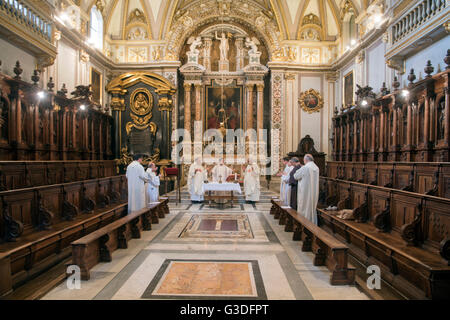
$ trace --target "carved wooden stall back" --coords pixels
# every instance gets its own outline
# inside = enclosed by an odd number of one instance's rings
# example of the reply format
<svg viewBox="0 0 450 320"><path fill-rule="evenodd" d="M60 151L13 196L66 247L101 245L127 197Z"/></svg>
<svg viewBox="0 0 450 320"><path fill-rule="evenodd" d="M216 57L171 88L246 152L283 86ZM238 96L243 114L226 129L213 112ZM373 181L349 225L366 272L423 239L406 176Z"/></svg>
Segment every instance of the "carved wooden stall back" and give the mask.
<svg viewBox="0 0 450 320"><path fill-rule="evenodd" d="M0 160L101 160L112 159L112 128L113 122L107 108L103 108L92 101L90 86L77 86L75 91L71 93L72 98L68 98L65 85L55 93L52 77L47 84L47 88L38 88L39 72L35 71L32 77L33 84L21 78L22 69L17 61L14 78L0 72Z"/></svg>
<svg viewBox="0 0 450 320"><path fill-rule="evenodd" d="M289 158L290 157L298 157L303 165L303 158L305 154L310 154L314 157L314 161L319 168L321 173L325 172L325 153L321 152L317 152L314 146L314 142L312 138L308 135L305 136L305 137L301 139L299 143L296 151L288 153Z"/></svg>
<svg viewBox="0 0 450 320"><path fill-rule="evenodd" d="M328 161L326 172L321 173L321 204L318 210L320 225L348 244L351 256L362 266L378 264L382 270L382 280L388 283L394 292L408 298L442 298L450 296L450 236L450 147L450 107L449 86L450 64L445 70L432 75L433 69L428 62L424 70L426 77L414 83L415 77L411 70L408 88L401 89L399 79L394 79L392 93L383 88L378 98L369 87L359 87L357 104L335 112L333 119L332 143L333 147L332 157L334 161ZM330 205L354 210L354 219L346 220L324 209ZM444 62L450 62L449 51Z"/></svg>
<svg viewBox="0 0 450 320"><path fill-rule="evenodd" d="M444 71L431 75L433 71L428 65L424 70L425 78L416 82L410 82L407 88L401 89L399 81L394 81L392 92L385 92L376 99L371 87L361 88L357 91L358 101L356 105L342 109L340 113L335 109L333 120L332 144L333 148L332 159L338 161L387 161L420 162L439 162L450 161L450 151L449 147L450 135L450 126L449 115L450 111L449 90L449 78L450 70L448 66Z"/></svg>

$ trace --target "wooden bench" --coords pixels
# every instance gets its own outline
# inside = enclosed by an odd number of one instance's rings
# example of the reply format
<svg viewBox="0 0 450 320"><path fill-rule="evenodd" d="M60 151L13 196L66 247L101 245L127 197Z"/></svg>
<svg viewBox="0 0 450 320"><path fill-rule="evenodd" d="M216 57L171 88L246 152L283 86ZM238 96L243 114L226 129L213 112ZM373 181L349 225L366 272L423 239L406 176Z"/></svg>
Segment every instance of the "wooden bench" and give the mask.
<svg viewBox="0 0 450 320"><path fill-rule="evenodd" d="M344 244L302 216L298 214L296 210L282 207L279 201L271 199L272 206L271 213L278 219L280 225L285 225L285 232L293 232L293 241L302 240L302 251L312 251L315 255L313 264L316 266L326 265L331 273L329 282L333 285L348 285L354 283L355 275L355 269L348 266L347 256L348 252L348 247Z"/></svg>
<svg viewBox="0 0 450 320"><path fill-rule="evenodd" d="M150 204L150 208L146 208L132 213L113 222L71 243L72 249L72 263L80 267L82 280L90 280L90 271L94 266L100 262L110 262L112 259L111 253L117 249L126 249L128 246L128 241L133 238L137 239L141 237L141 231L151 230L151 223L157 220L158 217L163 217L167 206L167 199L159 203Z"/></svg>
<svg viewBox="0 0 450 320"><path fill-rule="evenodd" d="M112 222L126 214L127 210L126 196L127 188L126 178L122 175L113 177L22 189L0 192L0 256L0 295L6 294L47 269L70 256L70 243L75 240ZM110 199L109 203L101 203L106 197Z"/></svg>
<svg viewBox="0 0 450 320"><path fill-rule="evenodd" d="M450 294L450 278L449 253L450 241L448 235L450 216L450 200L421 194L354 182L321 177L328 199L333 199L334 203L329 204L348 209L357 209L354 214L354 220L345 220L337 217L336 212L318 209L319 226L343 241L349 246L350 254L361 265L366 267L373 264L378 265L381 269L381 279L390 286L397 295L412 299L440 298L448 298Z"/></svg>

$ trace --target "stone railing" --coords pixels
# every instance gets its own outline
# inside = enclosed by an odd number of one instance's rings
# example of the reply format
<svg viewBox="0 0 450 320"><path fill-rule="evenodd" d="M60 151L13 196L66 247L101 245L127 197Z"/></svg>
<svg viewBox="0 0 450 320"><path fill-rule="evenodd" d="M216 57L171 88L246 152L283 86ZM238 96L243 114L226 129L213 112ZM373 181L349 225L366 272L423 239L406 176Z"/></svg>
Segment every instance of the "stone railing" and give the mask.
<svg viewBox="0 0 450 320"><path fill-rule="evenodd" d="M442 12L448 8L447 0L423 0L421 1L417 1L416 5L407 12L393 25L391 29L392 35L392 44L394 44L406 37L420 28L434 17Z"/></svg>
<svg viewBox="0 0 450 320"><path fill-rule="evenodd" d="M23 0L0 0L0 12L2 12L19 24L24 27L33 34L39 36L40 38L52 43L53 24L49 19L44 17L36 12Z"/></svg>

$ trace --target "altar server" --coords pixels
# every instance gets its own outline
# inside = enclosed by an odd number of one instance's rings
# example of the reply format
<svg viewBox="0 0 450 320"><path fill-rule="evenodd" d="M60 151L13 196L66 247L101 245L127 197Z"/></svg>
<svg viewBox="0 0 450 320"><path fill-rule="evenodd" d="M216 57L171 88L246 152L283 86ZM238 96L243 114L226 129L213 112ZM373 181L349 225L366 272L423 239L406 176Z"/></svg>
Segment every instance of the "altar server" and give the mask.
<svg viewBox="0 0 450 320"><path fill-rule="evenodd" d="M224 164L224 160L221 158L216 166L213 167L212 172L212 178L213 182L217 182L224 183L227 181L228 176L232 174L232 169L231 169Z"/></svg>
<svg viewBox="0 0 450 320"><path fill-rule="evenodd" d="M260 177L259 179L260 172L259 168L255 160L251 160L245 170L244 177L244 190L246 201L251 202L259 201L260 197Z"/></svg>
<svg viewBox="0 0 450 320"><path fill-rule="evenodd" d="M297 193L298 180L294 179L294 175L298 169L299 170L301 166L300 161L297 157L293 157L292 159L291 157L291 165L293 166L289 174L289 178L288 181L290 188L290 197L289 206L294 209L297 209Z"/></svg>
<svg viewBox="0 0 450 320"><path fill-rule="evenodd" d="M157 168L155 164L154 163L150 163L148 168L146 171L149 177L149 181L147 184L147 200L148 206L150 203L157 202L159 199L159 192L160 180L160 176L156 174L157 170Z"/></svg>
<svg viewBox="0 0 450 320"><path fill-rule="evenodd" d="M299 213L311 221L315 224L317 224L317 214L316 210L317 206L319 191L319 170L318 166L314 162L314 157L310 154L306 154L304 157L304 161L305 165L295 172L294 177L298 182L297 209Z"/></svg>
<svg viewBox="0 0 450 320"><path fill-rule="evenodd" d="M280 186L280 200L283 205L288 206L290 205L290 193L289 176L291 169L292 171L293 166L291 165L290 158L288 157L284 157L283 162L285 166L284 170L278 175L281 177Z"/></svg>
<svg viewBox="0 0 450 320"><path fill-rule="evenodd" d="M150 181L149 177L142 165L142 155L133 155L133 161L128 166L126 170L126 174L128 186L128 213L140 210L146 207L145 198L145 182Z"/></svg>
<svg viewBox="0 0 450 320"><path fill-rule="evenodd" d="M203 184L206 179L207 181L207 170L202 166L202 162L201 158L196 158L195 162L191 166L189 170L187 183L191 197L191 201L194 203L202 202L204 199Z"/></svg>

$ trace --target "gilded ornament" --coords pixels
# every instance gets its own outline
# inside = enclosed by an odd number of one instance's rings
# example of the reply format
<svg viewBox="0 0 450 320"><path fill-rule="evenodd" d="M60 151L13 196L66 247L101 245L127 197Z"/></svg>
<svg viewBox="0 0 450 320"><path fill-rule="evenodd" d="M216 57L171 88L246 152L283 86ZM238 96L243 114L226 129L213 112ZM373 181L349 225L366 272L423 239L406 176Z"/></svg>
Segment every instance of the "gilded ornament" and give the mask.
<svg viewBox="0 0 450 320"><path fill-rule="evenodd" d="M148 114L152 110L153 104L153 97L152 95L147 89L143 88L137 88L132 94L130 100L130 107L132 111L136 114L141 116L144 115Z"/></svg>

